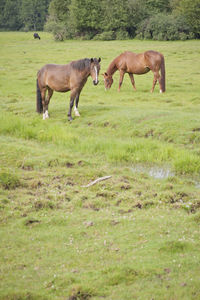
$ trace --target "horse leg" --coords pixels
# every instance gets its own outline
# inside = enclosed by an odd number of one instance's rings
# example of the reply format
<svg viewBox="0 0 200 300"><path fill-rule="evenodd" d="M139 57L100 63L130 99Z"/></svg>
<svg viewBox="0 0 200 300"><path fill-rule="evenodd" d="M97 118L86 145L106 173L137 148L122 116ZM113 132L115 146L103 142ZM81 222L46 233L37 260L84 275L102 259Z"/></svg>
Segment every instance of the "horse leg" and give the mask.
<svg viewBox="0 0 200 300"><path fill-rule="evenodd" d="M155 72L154 73L153 86L152 85L151 93L153 93L156 83L160 76L158 71L157 71Z"/></svg>
<svg viewBox="0 0 200 300"><path fill-rule="evenodd" d="M120 90L123 80L125 72L122 70L120 70L120 74L119 85L118 90L120 93Z"/></svg>
<svg viewBox="0 0 200 300"><path fill-rule="evenodd" d="M68 113L68 120L70 121L74 120L73 119L71 115L71 113L74 103L74 102L76 95L77 91L71 91L70 100L70 105Z"/></svg>
<svg viewBox="0 0 200 300"><path fill-rule="evenodd" d="M75 116L80 117L80 114L78 110L78 105L79 101L80 91L76 96L75 101L75 105L74 110Z"/></svg>
<svg viewBox="0 0 200 300"><path fill-rule="evenodd" d="M45 104L46 92L46 88L43 88L41 91L42 102L43 112L43 120L47 119L46 118L46 113L45 115L46 108Z"/></svg>
<svg viewBox="0 0 200 300"><path fill-rule="evenodd" d="M49 118L48 111L48 106L51 98L53 94L53 90L49 88L48 89L48 93L47 97L45 101L45 119L48 118Z"/></svg>
<svg viewBox="0 0 200 300"><path fill-rule="evenodd" d="M136 92L135 82L133 74L129 74L130 79L134 89Z"/></svg>

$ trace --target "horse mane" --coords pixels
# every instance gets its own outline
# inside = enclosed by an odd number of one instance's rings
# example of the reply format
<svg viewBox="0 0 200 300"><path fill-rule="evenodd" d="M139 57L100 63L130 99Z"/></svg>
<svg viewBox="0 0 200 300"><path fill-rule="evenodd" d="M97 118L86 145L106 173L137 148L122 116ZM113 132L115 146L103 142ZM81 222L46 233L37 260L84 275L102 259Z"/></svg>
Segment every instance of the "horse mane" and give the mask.
<svg viewBox="0 0 200 300"><path fill-rule="evenodd" d="M73 68L79 71L82 71L89 68L91 63L91 60L87 58L83 59L75 61L72 62L71 65Z"/></svg>
<svg viewBox="0 0 200 300"><path fill-rule="evenodd" d="M110 64L107 70L107 74L111 75L111 76L117 71L116 62L116 61L118 57L114 59Z"/></svg>

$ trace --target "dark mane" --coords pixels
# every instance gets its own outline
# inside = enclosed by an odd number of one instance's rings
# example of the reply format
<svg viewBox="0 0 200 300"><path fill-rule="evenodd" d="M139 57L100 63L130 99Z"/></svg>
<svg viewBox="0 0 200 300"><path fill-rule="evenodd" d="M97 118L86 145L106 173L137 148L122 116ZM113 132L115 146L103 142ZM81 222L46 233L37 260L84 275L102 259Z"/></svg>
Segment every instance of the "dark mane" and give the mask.
<svg viewBox="0 0 200 300"><path fill-rule="evenodd" d="M82 71L89 68L90 66L91 60L87 58L83 59L77 61L73 61L71 64L71 66L75 69L79 71Z"/></svg>

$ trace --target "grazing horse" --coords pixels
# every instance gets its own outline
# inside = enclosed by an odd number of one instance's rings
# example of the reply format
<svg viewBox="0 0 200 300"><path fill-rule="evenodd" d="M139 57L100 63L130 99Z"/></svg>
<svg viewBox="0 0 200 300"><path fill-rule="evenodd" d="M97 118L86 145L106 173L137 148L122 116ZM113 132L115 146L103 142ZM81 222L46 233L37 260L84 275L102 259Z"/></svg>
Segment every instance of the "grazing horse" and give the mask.
<svg viewBox="0 0 200 300"><path fill-rule="evenodd" d="M68 114L68 120L71 121L72 119L71 113L73 105L75 99L75 109L74 107L75 116L80 116L78 109L79 96L89 76L91 76L93 80L93 84L96 85L98 84L98 76L100 68L100 64L101 59L93 58L90 59L87 58L79 60L70 62L69 64L62 65L52 64L48 64L44 66L38 71L37 78L37 93L36 110L39 114L43 112L43 119L48 118L48 107L49 103L54 91L61 92L66 92L71 91L70 100L70 106ZM46 91L48 91L48 95L46 98Z"/></svg>
<svg viewBox="0 0 200 300"><path fill-rule="evenodd" d="M123 81L125 73L128 73L133 86L134 90L136 90L134 78L133 74L141 75L146 73L151 70L154 74L153 85L151 91L152 93L158 79L160 87L160 93L165 92L165 64L164 57L161 53L154 51L150 50L143 53L138 54L128 51L121 54L112 61L109 66L107 70L103 75L104 79L105 88L108 89L110 88L113 82L112 76L118 69L120 73L119 85L118 90L119 92ZM161 76L159 72L159 71L161 71Z"/></svg>
<svg viewBox="0 0 200 300"><path fill-rule="evenodd" d="M40 37L38 33L34 33L33 35L34 39L40 39Z"/></svg>

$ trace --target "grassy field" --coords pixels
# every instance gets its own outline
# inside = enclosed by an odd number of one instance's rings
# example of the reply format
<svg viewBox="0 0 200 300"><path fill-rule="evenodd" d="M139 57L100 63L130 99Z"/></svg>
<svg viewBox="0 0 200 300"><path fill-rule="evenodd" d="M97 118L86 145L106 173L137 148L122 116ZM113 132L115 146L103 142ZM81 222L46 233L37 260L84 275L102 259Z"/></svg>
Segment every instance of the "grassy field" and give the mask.
<svg viewBox="0 0 200 300"><path fill-rule="evenodd" d="M106 299L120 300L141 299L164 299L177 300L200 299L199 279L200 275L200 94L200 41L164 42L131 40L125 41L75 41L55 42L49 33L40 33L41 40L34 40L31 33L6 33L0 32L0 220L0 299L12 300L39 299L87 300ZM125 50L136 52L155 50L164 53L166 66L166 93L160 94L157 85L154 94L150 93L153 77L152 73L135 77L137 92L133 91L128 75L126 75L120 93L117 92L119 73L114 74L114 84L109 91L105 92L102 75L98 86L93 86L91 77L82 91L79 104L80 117L69 123L67 117L70 93L54 93L49 106L49 119L44 121L36 112L36 73L46 63L64 64L77 59L88 57L101 57L101 73L105 72L111 60ZM94 180L107 174L113 177L89 187L82 187Z"/></svg>

